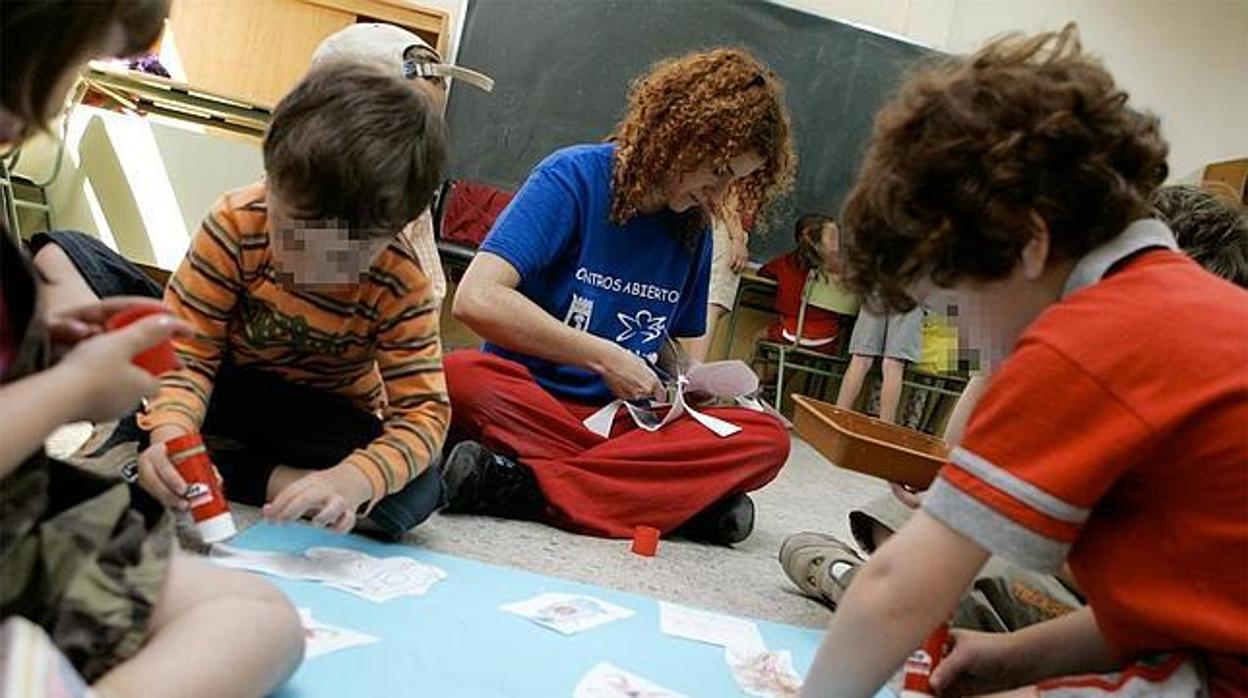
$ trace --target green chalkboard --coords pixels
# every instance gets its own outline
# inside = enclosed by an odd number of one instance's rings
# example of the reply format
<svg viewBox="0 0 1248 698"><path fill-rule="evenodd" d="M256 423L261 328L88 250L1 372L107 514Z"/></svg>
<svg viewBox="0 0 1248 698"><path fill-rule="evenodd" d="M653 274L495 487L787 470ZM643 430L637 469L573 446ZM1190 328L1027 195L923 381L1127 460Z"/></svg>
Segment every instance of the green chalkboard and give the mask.
<svg viewBox="0 0 1248 698"><path fill-rule="evenodd" d="M768 64L786 84L800 161L797 186L772 216L770 234L752 238L751 258L764 260L792 247L791 228L794 217L808 211L836 213L852 182L871 129L874 114L894 90L905 70L916 61L936 54L931 50L902 40L760 0L470 0L457 62L489 74L498 81L492 95L468 88L453 89L447 114L452 131L452 177L473 179L508 189L518 189L535 163L554 150L570 144L600 141L611 131L623 112L629 83L657 59L723 44L744 47Z"/></svg>

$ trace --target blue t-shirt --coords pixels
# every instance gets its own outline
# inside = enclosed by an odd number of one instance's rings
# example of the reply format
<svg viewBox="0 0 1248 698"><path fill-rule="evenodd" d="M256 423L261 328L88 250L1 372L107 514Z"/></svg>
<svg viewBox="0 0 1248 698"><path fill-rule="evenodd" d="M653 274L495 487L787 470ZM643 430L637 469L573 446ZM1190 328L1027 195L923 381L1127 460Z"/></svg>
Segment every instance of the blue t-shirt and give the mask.
<svg viewBox="0 0 1248 698"><path fill-rule="evenodd" d="M550 314L573 327L613 342L654 361L665 337L695 337L704 334L711 258L711 236L704 230L692 246L676 233L675 214L666 209L656 214L638 216L621 227L610 221L613 144L572 146L555 152L539 164L497 221L480 249L504 258L520 273L519 291ZM526 365L541 386L558 397L601 404L613 396L600 376L586 369L554 363L487 343L484 350Z"/></svg>

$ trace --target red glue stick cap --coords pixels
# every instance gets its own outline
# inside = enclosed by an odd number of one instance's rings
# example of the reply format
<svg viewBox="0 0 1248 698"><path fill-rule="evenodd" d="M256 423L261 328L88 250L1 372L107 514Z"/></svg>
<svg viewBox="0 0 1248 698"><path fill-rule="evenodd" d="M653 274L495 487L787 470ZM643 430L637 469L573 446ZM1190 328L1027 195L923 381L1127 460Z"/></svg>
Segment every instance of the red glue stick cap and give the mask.
<svg viewBox="0 0 1248 698"><path fill-rule="evenodd" d="M651 557L656 554L661 532L656 528L648 526L636 526L634 530L634 535L631 549L633 553L644 556Z"/></svg>
<svg viewBox="0 0 1248 698"><path fill-rule="evenodd" d="M132 359L133 364L156 376L178 368L179 364L171 340L165 340L135 355ZM163 307L157 306L144 305L131 307L116 313L109 317L105 324L110 331L119 329L148 316L168 313Z"/></svg>

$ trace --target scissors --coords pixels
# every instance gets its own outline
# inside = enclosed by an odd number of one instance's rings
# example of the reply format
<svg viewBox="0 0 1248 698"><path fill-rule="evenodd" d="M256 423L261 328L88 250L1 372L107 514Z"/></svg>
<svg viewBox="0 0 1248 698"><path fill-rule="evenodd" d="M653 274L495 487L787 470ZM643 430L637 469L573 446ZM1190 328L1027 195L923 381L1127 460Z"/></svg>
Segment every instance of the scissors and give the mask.
<svg viewBox="0 0 1248 698"><path fill-rule="evenodd" d="M675 380L671 374L662 368L655 362L647 358L642 357L648 367L656 374L663 383L670 383Z"/></svg>

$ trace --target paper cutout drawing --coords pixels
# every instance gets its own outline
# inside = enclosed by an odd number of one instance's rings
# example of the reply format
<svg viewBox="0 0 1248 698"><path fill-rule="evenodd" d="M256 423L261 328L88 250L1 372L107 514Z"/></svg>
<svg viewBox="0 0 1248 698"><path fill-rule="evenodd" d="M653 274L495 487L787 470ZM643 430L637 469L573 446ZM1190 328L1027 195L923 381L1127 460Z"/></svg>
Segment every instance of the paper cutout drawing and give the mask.
<svg viewBox="0 0 1248 698"><path fill-rule="evenodd" d="M725 659L739 688L745 693L762 698L797 698L803 681L794 668L790 651L775 652L766 650L759 652L747 652L730 647L725 650Z"/></svg>
<svg viewBox="0 0 1248 698"><path fill-rule="evenodd" d="M660 631L667 635L730 648L749 655L765 652L766 648L756 623L745 619L691 608L667 602L660 602Z"/></svg>
<svg viewBox="0 0 1248 698"><path fill-rule="evenodd" d="M681 694L672 691L608 663L602 662L593 667L580 681L574 691L574 698L686 698Z"/></svg>
<svg viewBox="0 0 1248 698"><path fill-rule="evenodd" d="M750 398L759 388L758 376L742 361L732 360L698 364L676 373L674 384L674 396L670 404L653 402L644 405L622 400L612 401L583 421L587 428L604 438L608 438L618 410L625 407L637 426L651 432L657 431L686 414L720 437L728 437L740 431L740 427L694 408L690 403L695 395L722 406L742 406L758 410L763 408Z"/></svg>
<svg viewBox="0 0 1248 698"><path fill-rule="evenodd" d="M379 642L379 638L345 628L320 622L312 618L312 610L306 608L298 608L304 630L305 646L304 660L308 660L331 653L353 647L371 644Z"/></svg>
<svg viewBox="0 0 1248 698"><path fill-rule="evenodd" d="M583 631L619 619L634 615L634 611L588 596L562 593L545 593L527 600L503 605L501 610L525 617L537 624L567 635Z"/></svg>
<svg viewBox="0 0 1248 698"><path fill-rule="evenodd" d="M291 579L322 582L331 587L352 593L379 604L404 595L422 596L437 582L447 577L441 569L405 556L378 558L358 551L329 547L313 547L298 555L287 553L256 551L216 544L209 557L218 564L229 567L249 570Z"/></svg>

